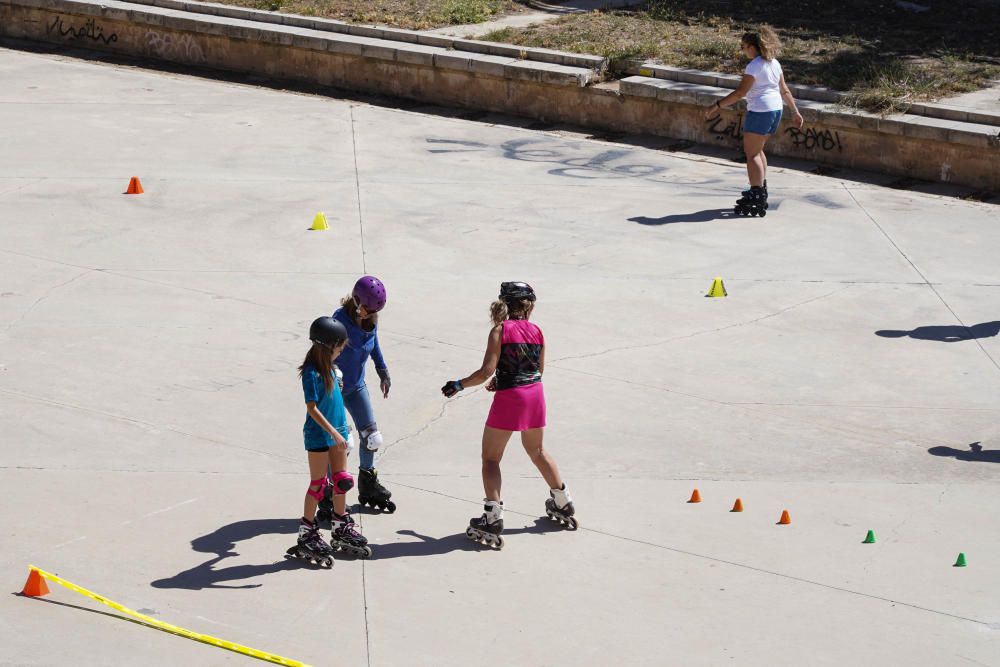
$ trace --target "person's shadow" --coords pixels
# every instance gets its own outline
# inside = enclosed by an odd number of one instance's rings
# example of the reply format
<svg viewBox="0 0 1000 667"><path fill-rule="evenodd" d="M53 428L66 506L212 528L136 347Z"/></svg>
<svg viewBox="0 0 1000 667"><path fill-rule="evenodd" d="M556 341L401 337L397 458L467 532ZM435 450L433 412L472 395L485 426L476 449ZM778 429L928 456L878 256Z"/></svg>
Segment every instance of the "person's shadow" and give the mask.
<svg viewBox="0 0 1000 667"><path fill-rule="evenodd" d="M994 321L977 324L969 327L957 325L923 326L908 331L904 330L880 330L874 333L879 336L886 338L897 338L908 337L920 340L930 340L950 343L997 336L1000 331L1000 321Z"/></svg>
<svg viewBox="0 0 1000 667"><path fill-rule="evenodd" d="M476 543L468 538L464 532L453 534L438 538L420 534L412 530L399 530L396 534L416 537L417 541L398 542L373 545L373 558L381 560L391 558L398 558L441 555L456 551L490 551L490 547ZM502 535L506 541L510 535L527 534L542 534L566 530L556 522L546 518L536 518L534 524L520 528L504 529Z"/></svg>
<svg viewBox="0 0 1000 667"><path fill-rule="evenodd" d="M948 457L953 457L957 460L975 462L989 462L1000 463L1000 450L983 450L980 442L975 442L970 444L968 450L960 450L944 446L938 446L928 449L929 453L935 456Z"/></svg>
<svg viewBox="0 0 1000 667"><path fill-rule="evenodd" d="M705 222L714 220L738 218L735 214L732 207L723 209L708 209L696 212L678 214L674 215L670 215L658 218L652 218L645 216L635 216L627 220L646 226L658 226L679 223L692 223Z"/></svg>
<svg viewBox="0 0 1000 667"><path fill-rule="evenodd" d="M298 519L256 519L235 522L221 527L211 533L195 538L190 544L196 552L213 553L214 557L193 568L179 573L171 577L150 582L153 587L198 590L205 588L224 588L239 589L260 587L260 584L225 585L221 582L241 580L276 572L307 567L304 562L296 559L282 559L271 563L258 565L242 565L218 569L216 566L227 558L240 555L235 550L237 543L265 534L281 534L296 535L298 531ZM288 544L295 543L293 538Z"/></svg>

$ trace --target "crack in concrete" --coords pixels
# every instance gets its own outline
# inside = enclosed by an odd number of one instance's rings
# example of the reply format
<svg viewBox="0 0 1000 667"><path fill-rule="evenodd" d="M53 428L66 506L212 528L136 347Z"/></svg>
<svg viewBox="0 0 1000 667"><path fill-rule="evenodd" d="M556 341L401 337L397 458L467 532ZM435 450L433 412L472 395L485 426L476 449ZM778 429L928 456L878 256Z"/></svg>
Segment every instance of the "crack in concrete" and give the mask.
<svg viewBox="0 0 1000 667"><path fill-rule="evenodd" d="M911 258L905 253L864 205L860 203L851 191L845 187L854 202L871 221L887 240L920 277L960 325L965 328L970 339L973 339L976 344L989 361L1000 371L1000 364L987 350L979 339L975 336L970 329L932 283L928 279Z"/></svg>
<svg viewBox="0 0 1000 667"><path fill-rule="evenodd" d="M92 270L85 270L63 282L53 286L46 290L44 294L38 298L22 312L20 316L8 323L0 333L1 334L6 334L15 326L23 322L34 309L58 290L74 282L84 276L94 271Z"/></svg>
<svg viewBox="0 0 1000 667"><path fill-rule="evenodd" d="M134 425L147 430L158 431L164 431L225 447L280 460L300 462L298 459L248 447L233 444L220 439L188 432L173 426L156 424L137 418L41 397L0 387L0 394L5 394L19 398L55 407L84 413Z"/></svg>
<svg viewBox="0 0 1000 667"><path fill-rule="evenodd" d="M629 351L654 347L707 334L715 333L738 327L748 326L783 314L800 307L819 300L824 299L850 288L854 285L848 284L834 291L802 301L769 314L749 320L735 323L713 329L700 331L647 343L636 345L613 347L597 352L580 355L561 357L551 361L553 365L564 361L582 359L592 359L612 352L623 351Z"/></svg>
<svg viewBox="0 0 1000 667"><path fill-rule="evenodd" d="M903 606L913 609L990 627L988 622L945 611L898 600L822 582L742 563L666 545L630 537L596 529L580 526L579 532L596 534L614 539L643 545L703 560L722 564L758 573L845 593L856 596ZM465 503L478 505L481 501L468 499L432 490L396 482L397 485L417 491L440 496ZM505 512L529 518L536 518L536 514L521 512L505 507Z"/></svg>

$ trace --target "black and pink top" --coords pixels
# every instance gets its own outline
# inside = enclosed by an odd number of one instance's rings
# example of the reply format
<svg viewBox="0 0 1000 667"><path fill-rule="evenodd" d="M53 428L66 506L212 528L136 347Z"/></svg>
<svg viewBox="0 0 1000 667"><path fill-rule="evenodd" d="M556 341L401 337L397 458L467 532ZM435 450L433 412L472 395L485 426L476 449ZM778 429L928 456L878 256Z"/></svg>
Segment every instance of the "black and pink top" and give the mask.
<svg viewBox="0 0 1000 667"><path fill-rule="evenodd" d="M507 320L502 323L501 351L496 371L496 390L503 390L541 382L540 358L544 345L544 337L541 328L527 320Z"/></svg>

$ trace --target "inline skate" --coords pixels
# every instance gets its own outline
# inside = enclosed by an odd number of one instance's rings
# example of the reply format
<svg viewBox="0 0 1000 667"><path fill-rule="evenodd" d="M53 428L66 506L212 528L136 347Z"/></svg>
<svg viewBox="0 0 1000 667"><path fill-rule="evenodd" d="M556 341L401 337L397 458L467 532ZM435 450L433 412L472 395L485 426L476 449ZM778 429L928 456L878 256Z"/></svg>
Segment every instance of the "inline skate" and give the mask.
<svg viewBox="0 0 1000 667"><path fill-rule="evenodd" d="M292 557L325 568L330 568L333 564L333 550L320 534L317 525L301 518L297 543L286 551L286 557Z"/></svg>
<svg viewBox="0 0 1000 667"><path fill-rule="evenodd" d="M485 500L483 516L472 518L466 532L468 538L491 547L502 549L505 544L501 535L503 528L503 505L502 501Z"/></svg>
<svg viewBox="0 0 1000 667"><path fill-rule="evenodd" d="M358 501L360 505L375 508L388 513L394 513L396 509L395 503L390 500L392 493L379 482L377 470L373 468L371 469L360 468L358 482Z"/></svg>
<svg viewBox="0 0 1000 667"><path fill-rule="evenodd" d="M562 489L550 489L550 498L545 501L546 513L548 517L558 522L570 530L576 530L579 525L575 517L575 509L570 495L563 484Z"/></svg>
<svg viewBox="0 0 1000 667"><path fill-rule="evenodd" d="M768 208L768 194L766 180L763 186L753 186L748 190L743 191L741 197L736 203L734 209L734 213L739 216L757 216L764 217Z"/></svg>
<svg viewBox="0 0 1000 667"><path fill-rule="evenodd" d="M332 511L330 545L334 551L342 550L351 555L366 559L371 557L372 551L367 539L357 531L353 517L346 511L342 516Z"/></svg>

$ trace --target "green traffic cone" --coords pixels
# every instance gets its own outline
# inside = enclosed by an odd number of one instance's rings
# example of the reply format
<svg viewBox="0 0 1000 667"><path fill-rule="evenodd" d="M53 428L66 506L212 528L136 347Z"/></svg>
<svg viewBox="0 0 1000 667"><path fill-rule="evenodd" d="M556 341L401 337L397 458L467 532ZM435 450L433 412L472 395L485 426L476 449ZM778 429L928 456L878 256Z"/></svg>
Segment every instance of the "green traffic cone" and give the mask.
<svg viewBox="0 0 1000 667"><path fill-rule="evenodd" d="M967 567L966 557L964 552L960 552L956 561L953 567Z"/></svg>
<svg viewBox="0 0 1000 667"><path fill-rule="evenodd" d="M866 537L863 542L865 544L872 544L876 542L876 538L873 530L868 530Z"/></svg>

